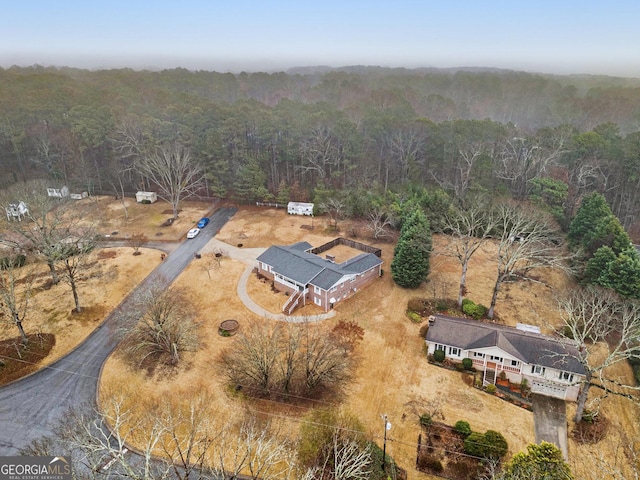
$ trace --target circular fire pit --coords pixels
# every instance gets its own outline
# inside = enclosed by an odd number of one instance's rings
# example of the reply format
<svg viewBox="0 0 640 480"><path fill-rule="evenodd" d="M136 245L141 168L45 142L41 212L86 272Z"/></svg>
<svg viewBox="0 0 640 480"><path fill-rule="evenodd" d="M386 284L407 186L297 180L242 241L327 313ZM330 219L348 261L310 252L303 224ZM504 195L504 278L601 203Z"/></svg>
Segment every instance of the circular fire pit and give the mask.
<svg viewBox="0 0 640 480"><path fill-rule="evenodd" d="M239 322L233 319L229 319L220 323L219 328L219 334L226 337L235 335L239 328Z"/></svg>

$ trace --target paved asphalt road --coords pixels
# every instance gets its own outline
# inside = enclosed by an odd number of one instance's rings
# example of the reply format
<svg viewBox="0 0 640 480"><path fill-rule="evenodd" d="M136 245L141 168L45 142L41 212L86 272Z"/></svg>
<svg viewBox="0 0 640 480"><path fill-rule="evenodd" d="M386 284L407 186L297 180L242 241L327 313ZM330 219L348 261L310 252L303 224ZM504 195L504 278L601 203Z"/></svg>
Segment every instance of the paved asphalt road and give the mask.
<svg viewBox="0 0 640 480"><path fill-rule="evenodd" d="M64 357L44 369L0 389L0 456L18 455L18 450L28 445L31 441L44 435L51 435L56 422L69 408L89 403L94 405L100 370L104 362L117 344L114 333L119 313L128 309L134 292L160 276L171 282L183 271L193 258L236 212L234 208L221 208L212 215L210 224L202 230L196 238L185 241L166 258L105 320L81 345Z"/></svg>

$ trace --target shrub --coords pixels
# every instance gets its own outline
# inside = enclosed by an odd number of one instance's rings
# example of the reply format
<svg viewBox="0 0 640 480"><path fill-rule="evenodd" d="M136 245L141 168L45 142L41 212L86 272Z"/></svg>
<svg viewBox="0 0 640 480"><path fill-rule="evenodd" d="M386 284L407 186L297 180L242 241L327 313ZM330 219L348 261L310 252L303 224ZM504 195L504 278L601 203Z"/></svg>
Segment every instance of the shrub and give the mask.
<svg viewBox="0 0 640 480"><path fill-rule="evenodd" d="M448 305L446 301L442 300L438 300L436 303L435 307L438 312L443 312L448 310Z"/></svg>
<svg viewBox="0 0 640 480"><path fill-rule="evenodd" d="M488 384L486 387L486 389L487 393L494 394L496 391L496 385L494 384Z"/></svg>
<svg viewBox="0 0 640 480"><path fill-rule="evenodd" d="M472 359L468 358L463 358L462 363L463 366L465 370L471 370L473 367L473 363Z"/></svg>
<svg viewBox="0 0 640 480"><path fill-rule="evenodd" d="M464 371L465 369L464 364L460 362L456 362L454 365L455 369L460 372Z"/></svg>
<svg viewBox="0 0 640 480"><path fill-rule="evenodd" d="M476 432L472 432L464 441L464 450L467 454L478 457L494 459L497 459L504 456L508 450L508 445L505 438L498 432L491 430L489 430L483 434Z"/></svg>
<svg viewBox="0 0 640 480"><path fill-rule="evenodd" d="M485 453L484 434L477 432L472 432L464 441L464 451L466 454L478 457L483 457L483 453Z"/></svg>
<svg viewBox="0 0 640 480"><path fill-rule="evenodd" d="M139 203L147 205L152 203L151 202L151 201L147 199L144 199Z"/></svg>
<svg viewBox="0 0 640 480"><path fill-rule="evenodd" d="M427 413L421 415L419 421L420 425L423 427L428 427L432 425L433 421L431 415Z"/></svg>
<svg viewBox="0 0 640 480"><path fill-rule="evenodd" d="M443 362L445 358L445 354L444 350L443 350L437 349L439 350L435 350L433 356L435 361L439 363Z"/></svg>
<svg viewBox="0 0 640 480"><path fill-rule="evenodd" d="M462 305L462 309L465 314L468 315L477 320L481 319L485 316L487 312L487 308L480 304L476 304L472 301L468 299L464 299Z"/></svg>
<svg viewBox="0 0 640 480"><path fill-rule="evenodd" d="M454 426L454 431L464 436L464 437L468 437L472 432L470 425L467 421L460 420L459 419Z"/></svg>
<svg viewBox="0 0 640 480"><path fill-rule="evenodd" d="M508 444L506 440L502 434L496 431L489 430L484 433L485 442L491 451L489 457L492 458L497 458L502 457L507 454L508 448Z"/></svg>

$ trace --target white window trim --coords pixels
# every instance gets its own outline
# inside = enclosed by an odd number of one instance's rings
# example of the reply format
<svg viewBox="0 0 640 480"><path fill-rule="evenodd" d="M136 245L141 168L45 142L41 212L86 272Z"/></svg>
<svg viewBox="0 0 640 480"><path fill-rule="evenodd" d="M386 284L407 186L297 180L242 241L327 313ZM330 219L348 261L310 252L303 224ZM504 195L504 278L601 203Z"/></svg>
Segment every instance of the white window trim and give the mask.
<svg viewBox="0 0 640 480"><path fill-rule="evenodd" d="M546 368L540 365L532 365L532 370L531 372L533 375L544 376L546 371Z"/></svg>

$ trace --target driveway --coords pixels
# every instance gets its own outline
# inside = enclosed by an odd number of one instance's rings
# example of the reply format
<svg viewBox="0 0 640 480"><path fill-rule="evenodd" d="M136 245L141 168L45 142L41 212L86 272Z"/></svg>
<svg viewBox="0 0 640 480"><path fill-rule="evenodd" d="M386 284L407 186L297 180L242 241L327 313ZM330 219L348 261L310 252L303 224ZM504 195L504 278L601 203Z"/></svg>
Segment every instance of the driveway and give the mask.
<svg viewBox="0 0 640 480"><path fill-rule="evenodd" d="M234 214L237 210L230 208L220 208L211 217L211 223L194 239L183 242L142 282L138 285L84 342L64 357L37 372L22 379L0 388L0 455L5 456L17 455L20 449L30 444L33 440L45 435L52 436L52 429L68 409L86 404L95 404L97 385L102 365L117 344L116 327L121 317L120 313L126 311L130 306L135 293L160 277L171 283L193 259L194 253L198 253Z"/></svg>
<svg viewBox="0 0 640 480"><path fill-rule="evenodd" d="M554 398L536 394L532 394L532 409L534 416L535 439L538 444L542 441L550 442L559 447L563 454L565 461L568 460L567 441L567 430L566 407L565 401Z"/></svg>

